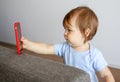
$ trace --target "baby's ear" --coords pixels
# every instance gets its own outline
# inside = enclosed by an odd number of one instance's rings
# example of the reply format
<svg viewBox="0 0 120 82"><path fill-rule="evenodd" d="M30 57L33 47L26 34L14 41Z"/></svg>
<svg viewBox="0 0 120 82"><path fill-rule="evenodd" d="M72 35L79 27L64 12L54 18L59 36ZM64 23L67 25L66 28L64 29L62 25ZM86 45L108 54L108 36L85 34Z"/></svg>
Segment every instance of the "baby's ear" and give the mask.
<svg viewBox="0 0 120 82"><path fill-rule="evenodd" d="M88 28L85 30L85 36L88 37L90 33L91 30Z"/></svg>

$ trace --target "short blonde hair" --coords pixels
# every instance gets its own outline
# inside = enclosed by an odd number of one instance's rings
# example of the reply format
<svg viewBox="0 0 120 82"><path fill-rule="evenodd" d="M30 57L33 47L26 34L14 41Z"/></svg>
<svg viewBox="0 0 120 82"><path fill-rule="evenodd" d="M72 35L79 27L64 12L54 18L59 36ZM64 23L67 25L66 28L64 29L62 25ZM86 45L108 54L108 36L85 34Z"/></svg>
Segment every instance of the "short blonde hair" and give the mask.
<svg viewBox="0 0 120 82"><path fill-rule="evenodd" d="M68 27L70 24L73 17L76 17L76 21L75 21L77 26L78 26L82 34L85 38L85 41L84 42L91 40L93 38L97 31L98 25L98 19L95 13L89 8L85 6L80 6L82 7L78 7L73 9L65 15L64 19L63 20L63 25L64 27ZM88 36L85 35L85 32L89 27L90 31L90 32Z"/></svg>

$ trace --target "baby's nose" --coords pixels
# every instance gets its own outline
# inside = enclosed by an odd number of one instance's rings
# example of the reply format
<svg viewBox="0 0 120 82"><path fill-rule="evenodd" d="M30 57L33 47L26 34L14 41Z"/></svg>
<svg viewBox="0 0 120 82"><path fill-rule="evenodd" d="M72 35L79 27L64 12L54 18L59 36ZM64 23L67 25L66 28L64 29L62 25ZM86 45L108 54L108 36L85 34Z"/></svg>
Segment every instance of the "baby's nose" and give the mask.
<svg viewBox="0 0 120 82"><path fill-rule="evenodd" d="M66 39L68 38L67 33L64 33L65 40Z"/></svg>
<svg viewBox="0 0 120 82"><path fill-rule="evenodd" d="M68 35L68 31L65 31L64 34L66 37Z"/></svg>

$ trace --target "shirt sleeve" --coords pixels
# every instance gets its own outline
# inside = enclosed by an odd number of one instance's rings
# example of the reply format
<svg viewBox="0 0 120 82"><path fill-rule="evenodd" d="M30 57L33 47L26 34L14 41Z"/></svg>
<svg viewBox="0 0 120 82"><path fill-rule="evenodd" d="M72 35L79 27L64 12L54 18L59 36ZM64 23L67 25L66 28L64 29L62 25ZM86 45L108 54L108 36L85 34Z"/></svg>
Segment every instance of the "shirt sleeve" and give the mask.
<svg viewBox="0 0 120 82"><path fill-rule="evenodd" d="M65 44L67 43L61 43L59 44L55 44L54 47L55 54L61 57L63 56L65 48Z"/></svg>
<svg viewBox="0 0 120 82"><path fill-rule="evenodd" d="M96 55L94 59L94 68L96 71L100 71L101 70L108 65L108 64L104 58L101 52L100 52L97 54Z"/></svg>

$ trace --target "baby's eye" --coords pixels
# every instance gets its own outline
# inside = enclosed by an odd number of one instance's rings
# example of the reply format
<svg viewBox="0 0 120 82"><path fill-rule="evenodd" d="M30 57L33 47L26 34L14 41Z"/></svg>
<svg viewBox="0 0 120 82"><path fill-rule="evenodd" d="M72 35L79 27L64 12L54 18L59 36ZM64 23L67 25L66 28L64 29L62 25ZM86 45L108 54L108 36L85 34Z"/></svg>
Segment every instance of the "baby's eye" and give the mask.
<svg viewBox="0 0 120 82"><path fill-rule="evenodd" d="M66 28L65 31L70 32L74 31L73 30L69 28Z"/></svg>
<svg viewBox="0 0 120 82"><path fill-rule="evenodd" d="M69 29L67 30L70 32L73 30Z"/></svg>

